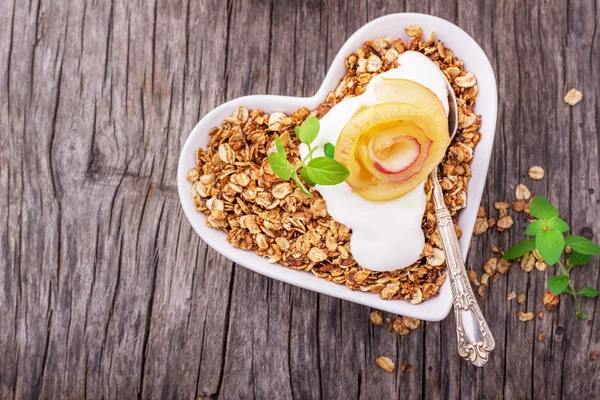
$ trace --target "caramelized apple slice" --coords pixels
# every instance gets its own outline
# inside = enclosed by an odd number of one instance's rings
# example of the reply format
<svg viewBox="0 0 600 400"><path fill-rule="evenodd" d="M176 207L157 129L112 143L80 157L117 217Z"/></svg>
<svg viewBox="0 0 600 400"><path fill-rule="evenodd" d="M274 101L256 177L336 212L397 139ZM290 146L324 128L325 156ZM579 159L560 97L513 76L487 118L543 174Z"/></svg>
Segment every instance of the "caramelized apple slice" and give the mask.
<svg viewBox="0 0 600 400"><path fill-rule="evenodd" d="M359 110L343 129L336 144L335 158L349 168L350 175L346 182L360 195L369 200L382 201L395 199L410 191L426 178L442 159L449 143L449 139L446 112L440 100L428 89L414 82L401 79L386 79L375 85L375 93L379 104Z"/></svg>

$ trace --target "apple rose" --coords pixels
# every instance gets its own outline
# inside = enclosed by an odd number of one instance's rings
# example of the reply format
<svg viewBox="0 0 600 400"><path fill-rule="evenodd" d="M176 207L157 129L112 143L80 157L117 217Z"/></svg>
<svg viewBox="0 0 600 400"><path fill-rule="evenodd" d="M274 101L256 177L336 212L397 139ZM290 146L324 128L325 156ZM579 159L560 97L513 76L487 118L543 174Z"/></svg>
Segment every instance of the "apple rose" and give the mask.
<svg viewBox="0 0 600 400"><path fill-rule="evenodd" d="M386 201L398 198L410 191L427 178L428 174L440 163L450 142L447 116L443 104L436 95L427 88L413 81L402 79L384 79L375 85L376 105L360 108L342 130L335 147L335 159L345 165L351 173L346 181L362 198L374 201Z"/></svg>

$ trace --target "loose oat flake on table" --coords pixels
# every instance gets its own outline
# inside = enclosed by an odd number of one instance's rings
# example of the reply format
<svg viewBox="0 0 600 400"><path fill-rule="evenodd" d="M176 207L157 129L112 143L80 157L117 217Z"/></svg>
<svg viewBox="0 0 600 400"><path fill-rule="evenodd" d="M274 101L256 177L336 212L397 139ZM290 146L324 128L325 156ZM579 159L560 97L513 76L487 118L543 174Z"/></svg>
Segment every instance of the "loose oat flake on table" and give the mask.
<svg viewBox="0 0 600 400"><path fill-rule="evenodd" d="M293 182L283 181L274 174L268 163L268 154L277 151L274 136L278 135L291 164L300 162L299 143L293 129L310 116L321 117L344 98L362 94L370 80L378 74L398 66L396 59L407 50L421 52L437 64L456 92L459 109L459 130L447 152L438 174L448 208L452 216L458 236L462 233L457 225L458 211L466 206L466 192L471 173L470 167L474 150L480 139L481 116L475 114L473 108L478 90L475 76L464 69L463 63L433 35L424 39L420 28L412 26L406 30L411 38L409 42L389 37L365 42L364 46L346 57L347 73L338 85L314 111L302 108L289 115L279 112L269 114L240 107L219 126L210 130L211 139L206 149L198 148L196 152L196 167L188 171L188 180L193 183L192 197L197 211L207 215L206 225L225 231L229 243L238 248L253 251L284 267L311 272L319 278L346 285L349 289L379 294L383 300L402 299L416 304L436 296L446 276L441 240L437 231L432 195L432 181L425 181L427 203L422 225L426 243L418 261L404 269L387 272L376 272L361 268L352 257L350 246L351 230L329 217L324 199L311 188L312 198L305 196Z"/></svg>

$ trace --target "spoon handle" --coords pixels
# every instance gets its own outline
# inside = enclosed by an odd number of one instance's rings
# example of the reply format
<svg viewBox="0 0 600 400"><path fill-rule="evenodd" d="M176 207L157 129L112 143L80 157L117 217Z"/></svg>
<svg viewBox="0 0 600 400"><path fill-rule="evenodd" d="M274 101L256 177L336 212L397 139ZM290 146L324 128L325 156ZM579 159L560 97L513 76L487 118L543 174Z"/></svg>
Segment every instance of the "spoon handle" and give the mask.
<svg viewBox="0 0 600 400"><path fill-rule="evenodd" d="M481 367L487 363L489 354L495 348L495 341L478 305L467 276L453 222L444 201L442 190L437 179L437 172L435 169L431 176L434 183L433 193L437 223L446 258L447 268L449 275L456 321L458 351L460 356L468 360L476 366Z"/></svg>

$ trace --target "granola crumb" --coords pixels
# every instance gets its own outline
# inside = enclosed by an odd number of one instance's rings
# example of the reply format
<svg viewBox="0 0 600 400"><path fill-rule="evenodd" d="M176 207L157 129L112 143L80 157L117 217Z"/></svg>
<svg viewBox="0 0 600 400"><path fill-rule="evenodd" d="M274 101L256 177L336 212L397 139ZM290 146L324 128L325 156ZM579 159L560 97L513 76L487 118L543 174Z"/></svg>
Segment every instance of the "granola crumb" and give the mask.
<svg viewBox="0 0 600 400"><path fill-rule="evenodd" d="M535 258L532 253L526 253L526 254L522 256L521 260L521 264L520 264L523 271L528 273L532 271L535 265Z"/></svg>
<svg viewBox="0 0 600 400"><path fill-rule="evenodd" d="M483 206L479 206L478 210L477 217L485 218L486 217L486 213L485 210Z"/></svg>
<svg viewBox="0 0 600 400"><path fill-rule="evenodd" d="M526 312L526 313L519 311L518 310L517 315L520 321L525 322L532 320L534 318L534 314L531 312Z"/></svg>
<svg viewBox="0 0 600 400"><path fill-rule="evenodd" d="M510 264L509 261L504 259L500 259L498 262L497 269L499 273L503 274L508 272L510 268Z"/></svg>
<svg viewBox="0 0 600 400"><path fill-rule="evenodd" d="M491 250L494 253L502 255L504 253L501 249L496 246L493 246Z"/></svg>
<svg viewBox="0 0 600 400"><path fill-rule="evenodd" d="M513 291L514 292L510 292L507 297L507 301L509 301L517 297L516 293Z"/></svg>
<svg viewBox="0 0 600 400"><path fill-rule="evenodd" d="M511 216L504 216L498 221L497 226L497 230L501 232L512 227L513 223L513 220Z"/></svg>
<svg viewBox="0 0 600 400"><path fill-rule="evenodd" d="M403 336L409 334L410 332L409 328L406 326L402 319L403 318L395 318L393 322L393 328L396 332L398 335Z"/></svg>
<svg viewBox="0 0 600 400"><path fill-rule="evenodd" d="M478 279L477 274L474 270L468 270L467 272L467 276L470 282L471 283L475 286L477 287L480 286L480 283Z"/></svg>
<svg viewBox="0 0 600 400"><path fill-rule="evenodd" d="M395 371L395 364L390 358L385 356L382 356L376 359L376 365L378 366L387 372L392 373Z"/></svg>
<svg viewBox="0 0 600 400"><path fill-rule="evenodd" d="M543 272L544 271L547 269L547 264L545 262L541 261L536 261L535 266L536 269Z"/></svg>
<svg viewBox="0 0 600 400"><path fill-rule="evenodd" d="M530 178L534 180L540 180L544 178L545 173L544 169L540 166L535 165L535 166L530 167L528 173Z"/></svg>
<svg viewBox="0 0 600 400"><path fill-rule="evenodd" d="M415 318L404 316L402 316L402 320L405 326L412 330L416 329L420 326L421 320Z"/></svg>
<svg viewBox="0 0 600 400"><path fill-rule="evenodd" d="M592 361L596 361L598 356L596 350L592 350L590 353L590 360Z"/></svg>
<svg viewBox="0 0 600 400"><path fill-rule="evenodd" d="M480 287L479 285L477 292L479 296L483 298L484 296L484 290L486 286L482 285Z"/></svg>
<svg viewBox="0 0 600 400"><path fill-rule="evenodd" d="M544 315L544 311L542 310L540 311L539 311L537 315L538 319L542 319Z"/></svg>
<svg viewBox="0 0 600 400"><path fill-rule="evenodd" d="M507 212L509 205L507 202L495 202L494 204L495 210L496 208L499 212L499 219L500 219L504 218L507 214Z"/></svg>
<svg viewBox="0 0 600 400"><path fill-rule="evenodd" d="M525 305L527 296L524 294L522 293L518 295L517 300L518 304L523 305Z"/></svg>
<svg viewBox="0 0 600 400"><path fill-rule="evenodd" d="M488 221L486 218L482 217L478 217L476 220L473 233L476 235L480 235L484 233L488 230L489 226Z"/></svg>
<svg viewBox="0 0 600 400"><path fill-rule="evenodd" d="M543 303L545 307L548 311L552 311L555 310L559 303L559 296L558 296L553 293L548 289L544 294L543 297Z"/></svg>
<svg viewBox="0 0 600 400"><path fill-rule="evenodd" d="M544 333L540 333L538 336L538 341L540 342L544 341L544 340L546 336L546 334Z"/></svg>
<svg viewBox="0 0 600 400"><path fill-rule="evenodd" d="M566 94L564 98L564 101L571 106L574 106L580 102L583 98L583 93L574 88L571 88Z"/></svg>
<svg viewBox="0 0 600 400"><path fill-rule="evenodd" d="M516 200L511 203L511 207L514 211L518 212L522 212L524 211L526 207L526 203L525 200Z"/></svg>
<svg viewBox="0 0 600 400"><path fill-rule="evenodd" d="M491 228L495 226L497 222L497 219L495 218L489 218L487 222L488 222L489 229L490 228Z"/></svg>
<svg viewBox="0 0 600 400"><path fill-rule="evenodd" d="M374 325L380 326L383 324L383 320L381 312L379 310L375 310L371 312L371 317L370 315L371 321Z"/></svg>
<svg viewBox="0 0 600 400"><path fill-rule="evenodd" d="M528 188L523 184L518 184L515 190L515 196L517 200L528 200L531 198L531 194Z"/></svg>
<svg viewBox="0 0 600 400"><path fill-rule="evenodd" d="M401 366L401 371L404 372L408 373L411 372L412 368L412 365L407 361L403 361L402 365Z"/></svg>

